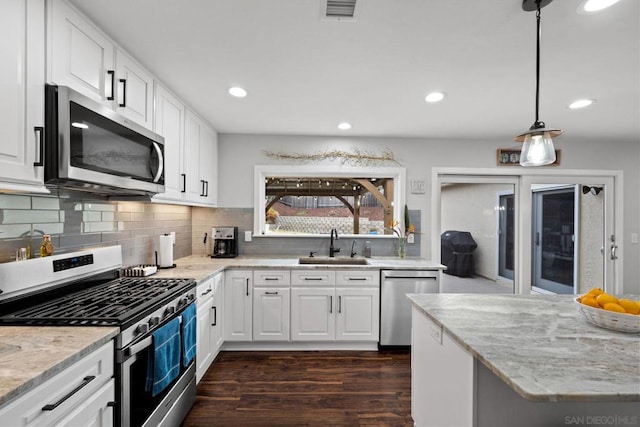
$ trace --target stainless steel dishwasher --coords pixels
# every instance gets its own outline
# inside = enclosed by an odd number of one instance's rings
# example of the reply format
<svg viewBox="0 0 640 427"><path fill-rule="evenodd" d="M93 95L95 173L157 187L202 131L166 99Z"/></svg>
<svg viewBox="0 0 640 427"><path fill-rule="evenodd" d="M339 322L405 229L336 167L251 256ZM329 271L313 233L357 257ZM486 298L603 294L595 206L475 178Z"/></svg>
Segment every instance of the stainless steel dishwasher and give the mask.
<svg viewBox="0 0 640 427"><path fill-rule="evenodd" d="M380 348L403 347L411 345L411 304L406 295L412 293L439 293L439 270L381 270L381 279L380 306L381 310L380 321Z"/></svg>

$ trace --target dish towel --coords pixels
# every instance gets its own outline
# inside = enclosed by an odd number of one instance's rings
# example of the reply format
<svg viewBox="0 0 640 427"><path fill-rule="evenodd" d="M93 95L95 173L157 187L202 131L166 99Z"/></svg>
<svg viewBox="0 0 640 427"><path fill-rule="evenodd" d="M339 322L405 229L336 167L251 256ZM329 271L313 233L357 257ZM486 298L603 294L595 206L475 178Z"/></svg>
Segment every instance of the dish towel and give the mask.
<svg viewBox="0 0 640 427"><path fill-rule="evenodd" d="M182 312L182 334L183 356L183 366L186 367L189 365L196 355L197 316L196 304L192 303Z"/></svg>
<svg viewBox="0 0 640 427"><path fill-rule="evenodd" d="M152 391L152 395L155 396L161 392L179 375L180 371L181 342L180 337L180 318L175 318L160 328L156 331L152 333L153 344L152 349L149 353L149 358L146 389Z"/></svg>

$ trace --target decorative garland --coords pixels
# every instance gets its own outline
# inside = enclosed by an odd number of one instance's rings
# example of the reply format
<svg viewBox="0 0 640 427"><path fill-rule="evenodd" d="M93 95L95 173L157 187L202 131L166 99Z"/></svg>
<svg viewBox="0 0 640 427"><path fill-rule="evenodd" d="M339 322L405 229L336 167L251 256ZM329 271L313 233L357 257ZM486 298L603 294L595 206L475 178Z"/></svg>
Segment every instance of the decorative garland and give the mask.
<svg viewBox="0 0 640 427"><path fill-rule="evenodd" d="M286 161L301 162L305 163L310 162L316 162L326 160L339 160L342 164L361 165L370 165L390 162L399 165L401 164L395 157L391 150L387 148L378 156L369 152L358 149L353 149L353 153L340 150L332 150L310 154L294 153L280 153L264 150L263 153L268 157Z"/></svg>

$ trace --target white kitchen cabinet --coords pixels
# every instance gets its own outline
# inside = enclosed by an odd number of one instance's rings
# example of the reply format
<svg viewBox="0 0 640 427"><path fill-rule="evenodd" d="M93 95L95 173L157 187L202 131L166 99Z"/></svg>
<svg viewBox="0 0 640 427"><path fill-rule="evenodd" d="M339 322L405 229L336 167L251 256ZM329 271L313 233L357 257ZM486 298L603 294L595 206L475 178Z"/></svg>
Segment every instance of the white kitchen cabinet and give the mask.
<svg viewBox="0 0 640 427"><path fill-rule="evenodd" d="M290 337L290 288L286 287L254 287L253 292L253 341L289 341Z"/></svg>
<svg viewBox="0 0 640 427"><path fill-rule="evenodd" d="M213 131L194 113L187 109L185 115L185 132L184 169L182 173L182 179L184 183L184 199L194 205L214 206L217 192L217 134Z"/></svg>
<svg viewBox="0 0 640 427"><path fill-rule="evenodd" d="M115 100L116 85L114 43L88 20L64 0L47 0L49 22L48 49L48 81L54 84L68 86L85 95L99 101L111 101Z"/></svg>
<svg viewBox="0 0 640 427"><path fill-rule="evenodd" d="M164 137L164 155L165 159L164 166L165 192L154 196L153 200L164 201L182 200L185 189L182 175L184 167L184 130L185 108L182 102L164 87L158 83L155 84L155 97L154 132Z"/></svg>
<svg viewBox="0 0 640 427"><path fill-rule="evenodd" d="M114 346L112 340L27 393L9 402L0 409L0 417L3 425L15 427L38 426L67 426L72 425L113 426L114 414L113 415L115 395L114 376Z"/></svg>
<svg viewBox="0 0 640 427"><path fill-rule="evenodd" d="M225 341L252 341L252 294L253 290L252 279L252 271L244 270L229 270L225 272L224 283L224 299L225 315L224 319Z"/></svg>
<svg viewBox="0 0 640 427"><path fill-rule="evenodd" d="M153 78L148 72L125 53L106 35L88 19L64 0L49 0L47 4L49 17L48 81L53 84L67 86L110 107L124 116L149 129L153 128Z"/></svg>
<svg viewBox="0 0 640 427"><path fill-rule="evenodd" d="M291 292L291 341L379 341L379 272L371 270L355 270L300 270L292 271L291 276L292 287Z"/></svg>
<svg viewBox="0 0 640 427"><path fill-rule="evenodd" d="M124 116L129 118L149 129L153 129L153 99L154 79L149 73L122 50L116 48L116 111Z"/></svg>
<svg viewBox="0 0 640 427"><path fill-rule="evenodd" d="M291 287L291 341L333 341L335 338L335 324L336 318L334 312L334 306L335 288L331 287Z"/></svg>
<svg viewBox="0 0 640 427"><path fill-rule="evenodd" d="M45 8L41 0L4 0L1 7L0 20L0 51L5 65L0 68L0 85L2 92L0 99L0 175L0 189L21 191L48 192L43 185L44 173L42 163L43 149L45 58Z"/></svg>
<svg viewBox="0 0 640 427"><path fill-rule="evenodd" d="M206 372L218 354L223 341L222 324L222 305L223 299L222 272L215 276L198 284L197 291L197 323L198 327L197 342L197 354L196 381L199 382Z"/></svg>
<svg viewBox="0 0 640 427"><path fill-rule="evenodd" d="M337 306L335 339L346 341L378 341L379 337L379 300L380 296L378 287L372 287L354 288L351 287L347 288L336 288Z"/></svg>

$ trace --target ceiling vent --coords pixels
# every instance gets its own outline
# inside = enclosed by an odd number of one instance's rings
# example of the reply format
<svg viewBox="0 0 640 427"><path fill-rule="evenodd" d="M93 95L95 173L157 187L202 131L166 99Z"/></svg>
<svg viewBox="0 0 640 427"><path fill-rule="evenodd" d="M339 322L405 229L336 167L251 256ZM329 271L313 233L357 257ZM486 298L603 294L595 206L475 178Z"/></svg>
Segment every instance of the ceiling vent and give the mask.
<svg viewBox="0 0 640 427"><path fill-rule="evenodd" d="M355 18L356 0L323 0L323 2L326 7L322 9L324 9L324 19L347 20L354 20Z"/></svg>

